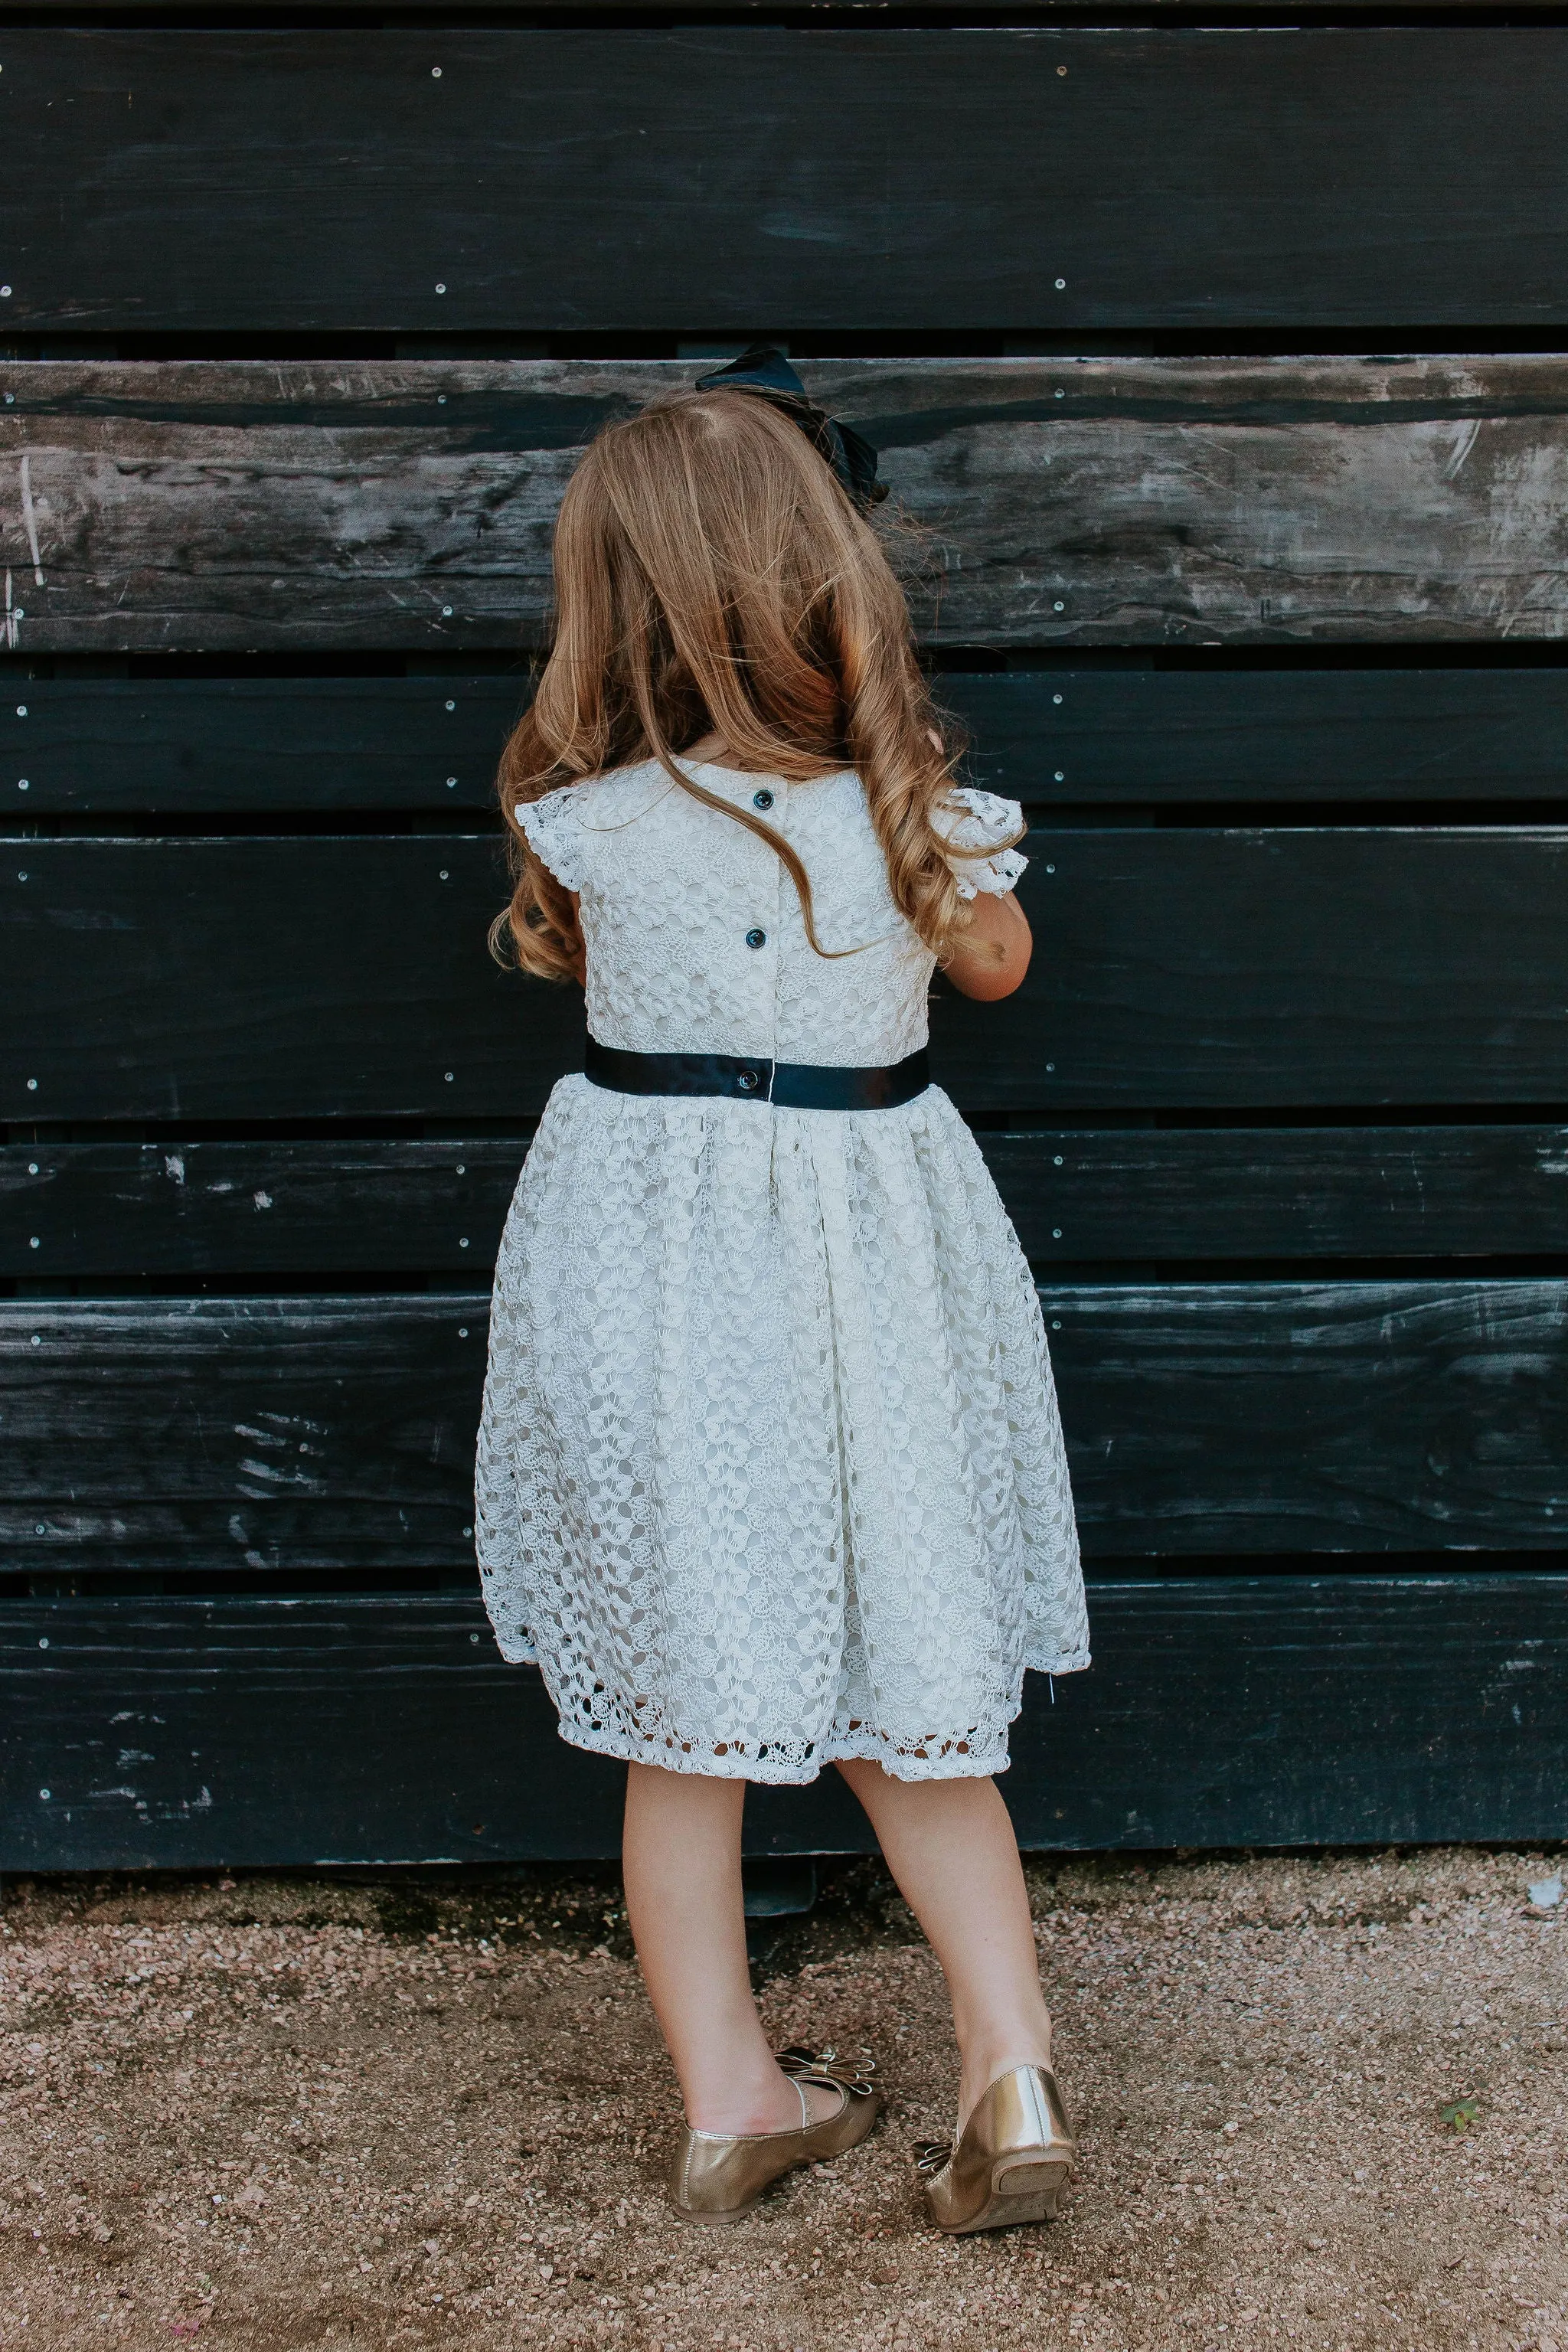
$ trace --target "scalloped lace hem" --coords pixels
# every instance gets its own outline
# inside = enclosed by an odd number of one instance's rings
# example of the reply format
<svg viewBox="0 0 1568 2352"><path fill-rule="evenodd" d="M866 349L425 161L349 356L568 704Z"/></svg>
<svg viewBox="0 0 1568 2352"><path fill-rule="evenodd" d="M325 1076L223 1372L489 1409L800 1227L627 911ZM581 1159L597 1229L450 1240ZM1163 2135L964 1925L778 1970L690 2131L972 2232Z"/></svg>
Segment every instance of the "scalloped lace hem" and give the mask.
<svg viewBox="0 0 1568 2352"><path fill-rule="evenodd" d="M866 1724L853 1724L817 1743L771 1742L758 1752L741 1741L703 1746L651 1732L645 1737L572 1720L558 1712L558 1735L567 1745L616 1761L650 1764L674 1772L746 1780L766 1785L810 1785L826 1768L846 1760L878 1762L889 1776L909 1782L1000 1774L1011 1767L1005 1727L998 1734L973 1729L961 1735L934 1735L917 1743L900 1742ZM1026 1668L1059 1676L1087 1669L1090 1662L1086 1651ZM1016 1720L1022 1705L1021 1696L1007 1720Z"/></svg>
<svg viewBox="0 0 1568 2352"><path fill-rule="evenodd" d="M558 1735L569 1745L619 1761L645 1763L677 1773L741 1780L765 1785L810 1785L826 1768L847 1759L879 1762L890 1776L907 1781L987 1776L1006 1770L1010 1760L1005 1740L982 1748L957 1738L932 1743L927 1752L906 1752L870 1730L830 1738L811 1748L803 1759L748 1753L744 1743L723 1744L714 1750L650 1736L641 1740L622 1733L581 1727L561 1717Z"/></svg>

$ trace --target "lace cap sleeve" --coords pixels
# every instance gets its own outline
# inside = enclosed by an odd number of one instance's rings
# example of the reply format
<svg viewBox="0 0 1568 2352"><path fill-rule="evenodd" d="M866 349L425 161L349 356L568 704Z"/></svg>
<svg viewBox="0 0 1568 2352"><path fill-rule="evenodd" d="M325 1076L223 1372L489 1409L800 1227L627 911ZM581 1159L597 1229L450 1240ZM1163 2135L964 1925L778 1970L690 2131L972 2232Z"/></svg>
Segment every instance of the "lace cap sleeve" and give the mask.
<svg viewBox="0 0 1568 2352"><path fill-rule="evenodd" d="M569 891L579 892L584 887L586 843L575 809L575 786L568 785L558 789L531 803L520 803L515 812L516 821L530 845L562 886Z"/></svg>
<svg viewBox="0 0 1568 2352"><path fill-rule="evenodd" d="M961 898L971 899L979 893L1000 896L1012 891L1029 861L1016 848L996 847L1023 829L1021 805L973 786L951 786L947 801L931 810L931 823L952 850L961 853L951 859Z"/></svg>

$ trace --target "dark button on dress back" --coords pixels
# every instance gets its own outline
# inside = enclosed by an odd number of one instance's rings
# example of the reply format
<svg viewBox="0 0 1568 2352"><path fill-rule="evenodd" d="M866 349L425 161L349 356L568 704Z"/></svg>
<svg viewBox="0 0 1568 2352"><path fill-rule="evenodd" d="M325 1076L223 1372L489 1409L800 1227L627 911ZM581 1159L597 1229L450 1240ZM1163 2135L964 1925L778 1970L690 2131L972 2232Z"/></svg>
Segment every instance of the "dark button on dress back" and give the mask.
<svg viewBox="0 0 1568 2352"><path fill-rule="evenodd" d="M748 1067L741 1069L737 1074L736 1084L741 1090L747 1093L756 1090L760 1083L760 1073Z"/></svg>
<svg viewBox="0 0 1568 2352"><path fill-rule="evenodd" d="M757 809L765 811L773 805L774 794L771 790L764 788L757 791L753 795L753 804Z"/></svg>
<svg viewBox="0 0 1568 2352"><path fill-rule="evenodd" d="M758 950L765 945L767 936L763 929L752 927L745 935L746 944L753 950Z"/></svg>

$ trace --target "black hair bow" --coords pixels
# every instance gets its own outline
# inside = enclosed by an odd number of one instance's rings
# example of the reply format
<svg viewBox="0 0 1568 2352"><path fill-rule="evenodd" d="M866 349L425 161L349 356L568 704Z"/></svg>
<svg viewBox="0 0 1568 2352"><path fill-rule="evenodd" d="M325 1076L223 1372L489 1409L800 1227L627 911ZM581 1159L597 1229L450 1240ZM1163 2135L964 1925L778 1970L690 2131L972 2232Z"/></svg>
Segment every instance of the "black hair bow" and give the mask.
<svg viewBox="0 0 1568 2352"><path fill-rule="evenodd" d="M758 344L749 348L738 360L696 379L696 390L735 390L764 399L792 419L813 443L857 508L864 514L888 496L888 486L878 479L878 452L862 436L810 401L800 379L778 348Z"/></svg>

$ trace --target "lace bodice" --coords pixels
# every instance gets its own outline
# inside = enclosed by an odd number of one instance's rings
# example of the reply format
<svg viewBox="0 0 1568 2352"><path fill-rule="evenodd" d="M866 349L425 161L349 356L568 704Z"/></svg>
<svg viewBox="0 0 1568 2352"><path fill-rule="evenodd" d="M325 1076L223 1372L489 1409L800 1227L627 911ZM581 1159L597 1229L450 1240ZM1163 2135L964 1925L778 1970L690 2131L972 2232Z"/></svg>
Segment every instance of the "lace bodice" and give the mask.
<svg viewBox="0 0 1568 2352"><path fill-rule="evenodd" d="M746 1055L806 1064L877 1065L898 1061L927 1042L927 993L935 959L895 906L860 779L849 770L803 783L696 762L689 771L706 789L755 813L789 840L811 877L817 936L824 949L860 951L826 959L811 949L796 887L775 851L747 830L682 791L655 761L556 791L517 811L529 841L563 886L578 893L587 954L587 1023L599 1043L630 1051ZM1021 825L1019 805L973 788L957 787L938 822L955 849L994 853L953 862L962 896L1010 890L1026 862L1016 850L997 850Z"/></svg>

